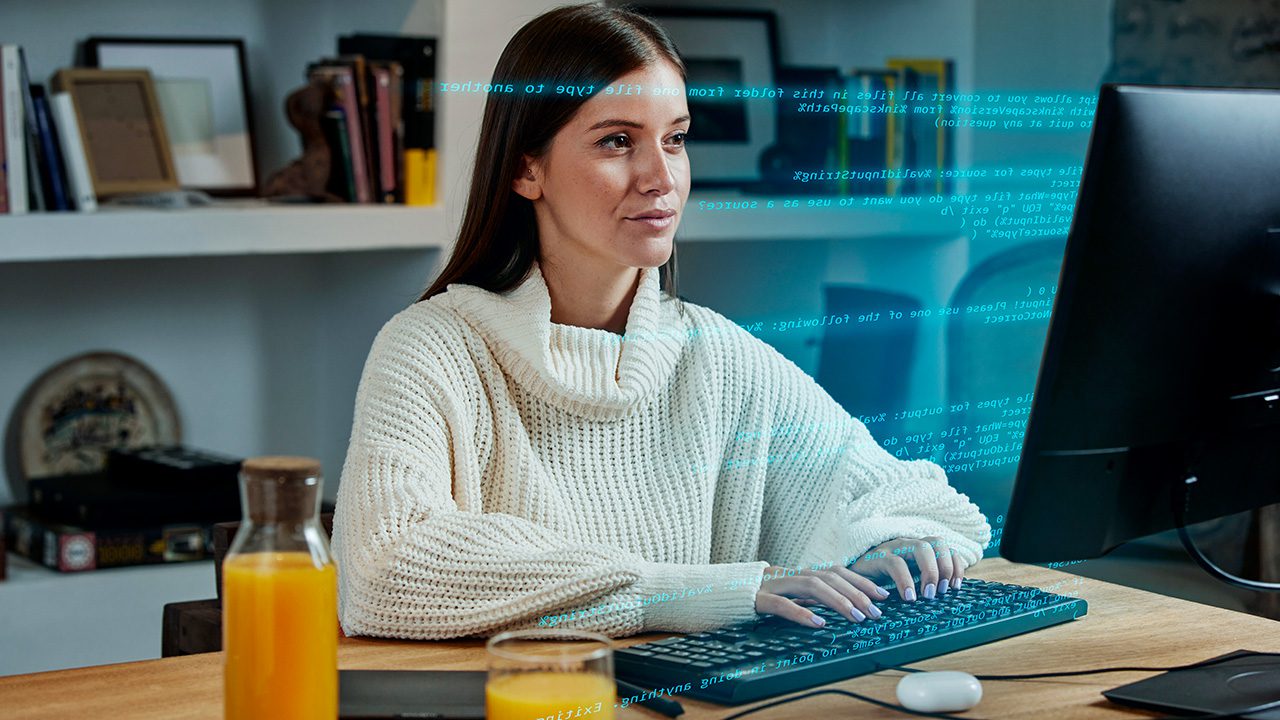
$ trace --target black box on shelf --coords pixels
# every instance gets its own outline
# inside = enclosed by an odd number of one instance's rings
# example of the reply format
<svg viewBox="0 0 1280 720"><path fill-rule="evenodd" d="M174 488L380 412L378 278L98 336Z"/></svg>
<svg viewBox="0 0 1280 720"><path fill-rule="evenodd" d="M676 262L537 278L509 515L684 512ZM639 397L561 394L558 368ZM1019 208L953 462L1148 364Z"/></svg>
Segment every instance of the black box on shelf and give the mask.
<svg viewBox="0 0 1280 720"><path fill-rule="evenodd" d="M242 459L177 445L121 449L113 449L108 453L105 470L114 485L145 490L155 490L233 488L238 491L238 475Z"/></svg>
<svg viewBox="0 0 1280 720"><path fill-rule="evenodd" d="M60 572L75 572L114 567L199 560L212 558L211 525L189 524L174 524L151 527L94 530L44 519L26 506L14 506L6 509L6 539L10 550L33 561Z"/></svg>
<svg viewBox="0 0 1280 720"><path fill-rule="evenodd" d="M190 483L177 479L162 488L140 489L127 483L115 474L109 472L36 478L27 481L31 509L42 518L55 522L96 530L116 528L146 527L177 523L207 524L239 519L241 515L238 483Z"/></svg>

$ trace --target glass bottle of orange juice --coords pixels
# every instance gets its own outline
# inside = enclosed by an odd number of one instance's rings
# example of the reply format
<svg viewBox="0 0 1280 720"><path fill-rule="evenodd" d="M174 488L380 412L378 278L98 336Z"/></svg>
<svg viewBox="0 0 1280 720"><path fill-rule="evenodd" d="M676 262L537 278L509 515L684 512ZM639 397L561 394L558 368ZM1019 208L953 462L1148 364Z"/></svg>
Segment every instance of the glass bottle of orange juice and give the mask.
<svg viewBox="0 0 1280 720"><path fill-rule="evenodd" d="M243 519L223 562L224 720L292 719L335 720L338 714L337 629L337 577L327 538L319 522L322 481L319 462L308 458L275 456L246 459L242 465L239 477Z"/></svg>

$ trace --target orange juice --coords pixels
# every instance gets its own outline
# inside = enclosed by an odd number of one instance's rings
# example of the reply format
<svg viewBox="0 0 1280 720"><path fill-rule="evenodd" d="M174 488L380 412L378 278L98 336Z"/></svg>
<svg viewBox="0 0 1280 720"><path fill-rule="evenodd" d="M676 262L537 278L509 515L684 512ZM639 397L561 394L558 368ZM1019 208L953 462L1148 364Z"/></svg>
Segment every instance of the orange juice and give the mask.
<svg viewBox="0 0 1280 720"><path fill-rule="evenodd" d="M335 566L331 563L317 568L308 552L257 552L227 556L223 565L223 646L225 653L224 691L226 720L244 720L302 718L309 720L332 720L338 717L337 633L335 629L337 589Z"/></svg>
<svg viewBox="0 0 1280 720"><path fill-rule="evenodd" d="M486 720L568 720L585 716L594 720L613 720L616 697L616 687L613 681L602 673L530 671L502 675L488 681L486 688Z"/></svg>

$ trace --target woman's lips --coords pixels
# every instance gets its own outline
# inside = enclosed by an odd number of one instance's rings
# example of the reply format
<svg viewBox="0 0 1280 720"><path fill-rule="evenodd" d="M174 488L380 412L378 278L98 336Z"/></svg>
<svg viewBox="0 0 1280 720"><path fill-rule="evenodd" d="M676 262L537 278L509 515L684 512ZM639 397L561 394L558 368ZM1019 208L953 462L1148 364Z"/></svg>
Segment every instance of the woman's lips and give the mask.
<svg viewBox="0 0 1280 720"><path fill-rule="evenodd" d="M627 220L645 224L654 229L664 229L671 225L674 221L675 215L671 215L666 217L627 218Z"/></svg>

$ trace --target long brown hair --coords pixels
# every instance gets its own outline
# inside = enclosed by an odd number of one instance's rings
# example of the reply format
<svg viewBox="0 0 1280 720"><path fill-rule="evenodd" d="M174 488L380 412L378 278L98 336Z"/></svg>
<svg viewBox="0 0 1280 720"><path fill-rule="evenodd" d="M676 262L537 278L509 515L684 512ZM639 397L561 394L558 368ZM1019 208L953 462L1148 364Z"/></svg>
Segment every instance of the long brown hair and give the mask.
<svg viewBox="0 0 1280 720"><path fill-rule="evenodd" d="M457 243L444 269L418 300L424 300L445 291L450 283L463 283L502 293L524 281L538 256L539 238L533 203L511 189L524 153L539 159L548 151L553 138L588 98L547 93L532 95L523 92L527 84L605 87L627 73L664 60L672 62L684 82L687 70L675 47L661 27L629 6L613 8L590 4L556 7L526 24L510 39L495 68L492 84L510 84L515 92L491 91L486 98L468 199ZM661 284L668 295L676 298L676 260L674 245L670 259L662 266Z"/></svg>

